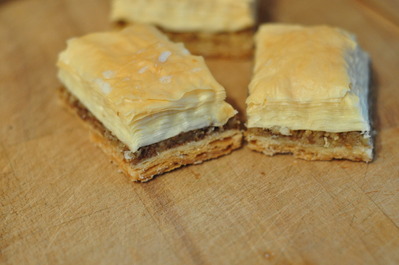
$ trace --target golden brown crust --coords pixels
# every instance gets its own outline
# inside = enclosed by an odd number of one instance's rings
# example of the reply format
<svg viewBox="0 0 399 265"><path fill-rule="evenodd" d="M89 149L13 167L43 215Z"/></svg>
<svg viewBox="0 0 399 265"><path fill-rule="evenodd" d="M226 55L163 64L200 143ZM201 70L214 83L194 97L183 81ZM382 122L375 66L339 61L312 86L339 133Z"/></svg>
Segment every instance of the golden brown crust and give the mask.
<svg viewBox="0 0 399 265"><path fill-rule="evenodd" d="M253 54L254 42L253 38L255 30L254 28L245 29L240 31L234 32L209 33L203 32L173 32L160 28L159 29L164 33L174 42L181 42L185 44L185 46L192 54L204 56L208 58L223 58L246 59L251 58ZM116 28L121 29L130 24L125 22L121 21L114 24Z"/></svg>
<svg viewBox="0 0 399 265"><path fill-rule="evenodd" d="M280 153L290 153L294 155L294 157L306 160L321 160L344 159L355 161L359 161L370 162L372 159L372 147L370 138L366 138L359 132L354 132L350 133L350 137L342 137L334 142L332 137L325 136L326 133L322 133L318 132L312 135L310 132L311 140L307 135L305 131L303 134L297 133L302 137L293 137L269 132L264 134L260 134L259 131L249 129L245 134L245 137L248 143L248 147L253 150L272 156ZM340 134L334 134L335 137Z"/></svg>
<svg viewBox="0 0 399 265"><path fill-rule="evenodd" d="M235 149L241 147L242 141L242 133L238 127L233 124L230 128L221 128L212 132L208 132L200 137L195 138L187 142L177 144L159 152L157 155L138 160L132 158L131 153L126 145L121 142L108 130L86 109L81 105L77 99L73 96L64 88L60 88L59 93L60 97L69 111L78 116L91 131L92 140L108 155L113 159L124 172L134 181L145 182L152 179L155 176L167 172L185 165L202 163L204 161L231 153Z"/></svg>

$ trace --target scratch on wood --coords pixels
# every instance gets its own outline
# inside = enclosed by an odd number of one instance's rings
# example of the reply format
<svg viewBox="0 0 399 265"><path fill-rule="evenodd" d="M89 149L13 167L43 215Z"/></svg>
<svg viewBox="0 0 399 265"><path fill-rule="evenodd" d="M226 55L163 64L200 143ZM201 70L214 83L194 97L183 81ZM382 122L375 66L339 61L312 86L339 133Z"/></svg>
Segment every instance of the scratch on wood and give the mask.
<svg viewBox="0 0 399 265"><path fill-rule="evenodd" d="M48 252L50 248L53 244L59 233L62 228L63 227L58 227L55 233L53 233L53 234L49 240L49 241L46 248L45 252Z"/></svg>
<svg viewBox="0 0 399 265"><path fill-rule="evenodd" d="M367 181L368 173L369 164L366 164L366 170L364 174L363 175L363 182L360 188L363 190L363 186L366 185Z"/></svg>
<svg viewBox="0 0 399 265"><path fill-rule="evenodd" d="M324 193L318 192L313 196L311 200L301 204L300 206L295 208L299 211L302 211L303 208L306 208L299 217L296 217L296 221L292 221L294 222L282 232L279 234L281 235L276 238L271 241L278 241L278 240L287 238L288 237L283 234L290 229L293 225L298 224L302 221L305 216L310 213L310 209L308 206L313 204L315 200L317 200L318 197ZM288 204L286 205L278 211L268 217L267 220L269 220L273 218L277 215L281 215L286 209L290 209L292 208L292 204L296 204L298 202L293 200ZM278 220L274 220L274 221L268 230L264 231L262 236L263 236L267 233L269 233L272 226L273 224L274 226L277 221ZM295 233L297 232L299 228L297 227ZM331 220L331 222L332 222L336 220ZM324 223L325 225L328 223Z"/></svg>
<svg viewBox="0 0 399 265"><path fill-rule="evenodd" d="M367 194L368 194L380 192L380 190L375 190L373 191L368 191L364 193Z"/></svg>
<svg viewBox="0 0 399 265"><path fill-rule="evenodd" d="M385 213L384 209L383 209L373 200L372 199L367 193L366 195L369 199L383 214L389 221L389 222L395 226L398 231L399 229L399 227L392 218Z"/></svg>
<svg viewBox="0 0 399 265"><path fill-rule="evenodd" d="M114 208L112 207L108 207L95 211L91 212L87 214L78 216L70 219L66 221L60 223L52 226L53 227L62 226L81 219L87 217L89 217L100 212L102 212Z"/></svg>
<svg viewBox="0 0 399 265"><path fill-rule="evenodd" d="M165 190L158 190L157 185L142 185L143 190L145 191L154 202L156 207L159 212L164 212L166 216L168 223L179 237L184 248L188 253L191 260L194 264L206 264L199 249L195 244L186 230L183 226L181 221L180 214L176 213L173 207L168 207L166 210L163 206L165 205L165 200L167 205L173 203L170 198L165 192ZM166 240L166 238L159 227L160 231ZM170 239L166 241L170 243Z"/></svg>
<svg viewBox="0 0 399 265"><path fill-rule="evenodd" d="M157 228L161 235L165 241L170 243L170 242L163 232L163 231L153 215L152 215L147 206L142 199L138 192L134 189L134 192L148 214ZM182 257L176 253L175 252L176 257L181 261L182 261Z"/></svg>
<svg viewBox="0 0 399 265"><path fill-rule="evenodd" d="M353 227L354 219L355 221L356 215L354 214L353 213L352 218L350 223L350 227Z"/></svg>

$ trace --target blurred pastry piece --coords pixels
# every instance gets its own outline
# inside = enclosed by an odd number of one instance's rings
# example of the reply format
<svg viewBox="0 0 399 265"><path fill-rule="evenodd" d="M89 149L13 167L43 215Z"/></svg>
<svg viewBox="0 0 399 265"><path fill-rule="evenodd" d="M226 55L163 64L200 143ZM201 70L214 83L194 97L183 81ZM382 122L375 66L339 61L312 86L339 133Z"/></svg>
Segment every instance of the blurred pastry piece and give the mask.
<svg viewBox="0 0 399 265"><path fill-rule="evenodd" d="M368 101L369 83L369 59L367 54L360 48L353 35L341 29L325 26L306 27L297 25L266 24L261 26L256 36L255 69L249 87L249 96L247 100L247 128L246 137L249 148L270 155L281 153L292 153L295 157L310 160L345 159L368 162L372 160L372 151L373 147L370 135L370 127Z"/></svg>
<svg viewBox="0 0 399 265"><path fill-rule="evenodd" d="M69 40L67 47L59 56L58 65L59 70L58 75L64 86L60 91L60 95L69 108L75 112L90 128L93 134L93 139L134 181L146 181L157 175L188 164L195 164L224 155L241 146L242 135L239 123L235 117L236 112L225 100L226 95L223 87L213 78L202 57L191 55L182 44L173 43L154 27L136 24L121 31L96 33Z"/></svg>
<svg viewBox="0 0 399 265"><path fill-rule="evenodd" d="M252 56L254 27L256 22L256 0L142 0L113 0L112 5L111 20L120 24L143 23L155 25L168 35L173 41L185 43L186 47L194 54L210 57L241 58L246 58Z"/></svg>

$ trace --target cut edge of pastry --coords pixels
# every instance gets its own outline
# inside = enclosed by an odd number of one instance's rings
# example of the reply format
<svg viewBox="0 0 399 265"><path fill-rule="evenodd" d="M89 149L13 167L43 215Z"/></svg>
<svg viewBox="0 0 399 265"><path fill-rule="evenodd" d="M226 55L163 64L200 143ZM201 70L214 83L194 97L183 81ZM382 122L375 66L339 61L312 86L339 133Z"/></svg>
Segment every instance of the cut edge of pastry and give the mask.
<svg viewBox="0 0 399 265"><path fill-rule="evenodd" d="M200 55L209 58L241 59L248 59L253 56L254 42L255 27L254 27L232 32L221 32L217 33L199 32L175 32L166 30L160 27L156 27L162 32L167 35L171 41L184 43L185 47L194 55ZM135 24L134 23L122 21L118 21L113 23L116 29L120 30L127 26Z"/></svg>
<svg viewBox="0 0 399 265"><path fill-rule="evenodd" d="M230 129L229 128L218 130L206 135L203 139L186 142L162 151L150 157L135 162L131 160L131 153L128 147L120 141L93 116L66 88L60 87L58 90L59 97L64 106L72 113L78 116L85 126L89 128L92 141L104 151L132 181L143 182L149 181L156 176L173 170L186 165L195 164L199 164L205 161L228 154L242 146L243 135L238 123ZM168 140L168 139L155 144L156 145Z"/></svg>
<svg viewBox="0 0 399 265"><path fill-rule="evenodd" d="M366 136L360 132L333 133L321 132L317 132L315 136L312 137L311 141L305 140L306 136L301 138L294 138L287 135L283 135L276 133L269 133L269 135L259 135L252 130L245 131L245 138L247 142L247 146L252 150L260 152L266 155L272 156L278 154L291 154L296 158L307 160L323 160L344 159L354 161L371 162L373 158L372 138L370 136ZM345 135L349 133L351 134L351 138L340 140L344 142L333 145L333 138L341 135ZM305 132L314 133L311 131L307 131Z"/></svg>

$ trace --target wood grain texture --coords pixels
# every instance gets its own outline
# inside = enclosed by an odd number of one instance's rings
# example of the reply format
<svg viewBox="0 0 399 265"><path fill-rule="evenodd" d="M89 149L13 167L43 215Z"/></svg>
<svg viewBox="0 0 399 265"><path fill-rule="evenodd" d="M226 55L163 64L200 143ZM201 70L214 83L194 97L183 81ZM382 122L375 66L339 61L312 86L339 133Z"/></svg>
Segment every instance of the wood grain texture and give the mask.
<svg viewBox="0 0 399 265"><path fill-rule="evenodd" d="M386 0L382 1L378 0L357 0L360 4L364 5L364 8L368 8L372 12L391 23L399 29L399 1L397 0Z"/></svg>
<svg viewBox="0 0 399 265"><path fill-rule="evenodd" d="M338 0L334 1L293 1L289 0L265 1L263 7L269 7L266 21L309 24L329 24L345 28L357 34L359 41L372 58L374 98L376 107L376 160L370 164L343 161L323 162L311 162L296 160L289 156L267 157L244 148L228 156L199 165L182 168L145 184L130 183L98 148L89 141L87 132L76 119L63 110L57 102L55 90L59 85L56 76L55 61L67 38L110 28L107 18L109 13L109 2L105 0L20 0L18 1L0 1L0 264L399 264L399 83L397 73L399 66L399 34L396 28L371 12L359 1ZM252 61L213 60L208 63L215 76L227 89L230 102L242 112L245 108L246 88L250 79Z"/></svg>

